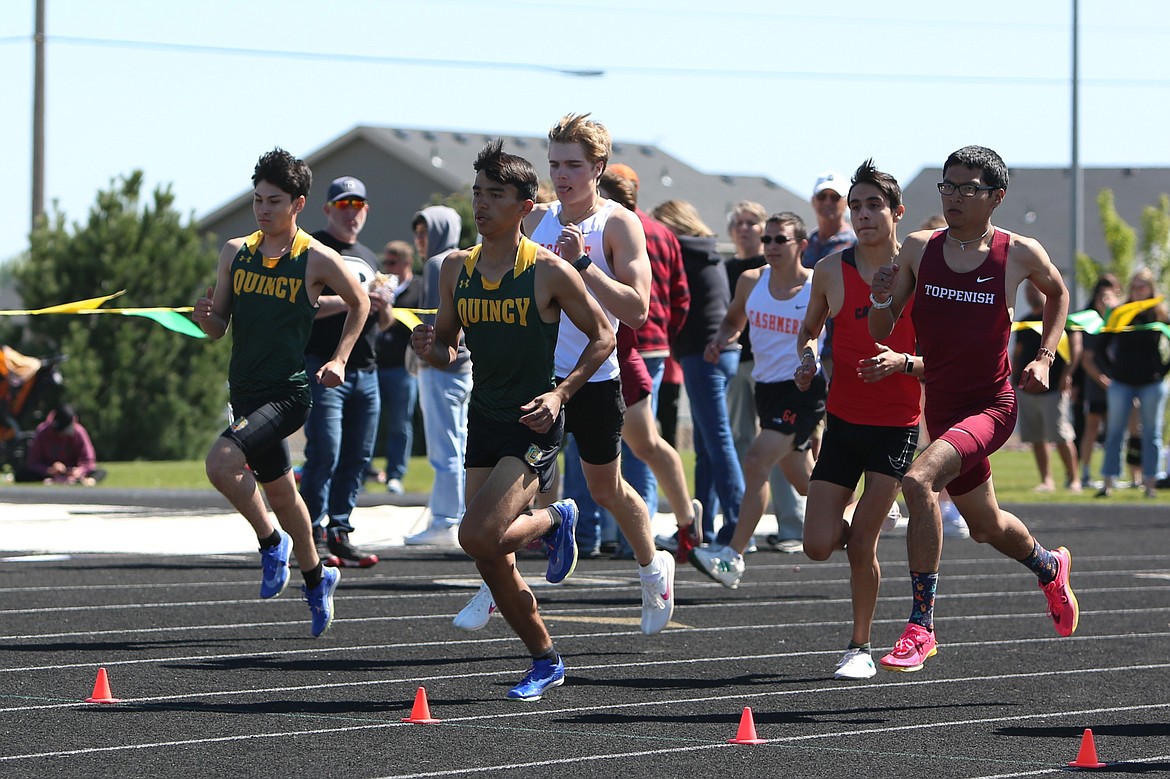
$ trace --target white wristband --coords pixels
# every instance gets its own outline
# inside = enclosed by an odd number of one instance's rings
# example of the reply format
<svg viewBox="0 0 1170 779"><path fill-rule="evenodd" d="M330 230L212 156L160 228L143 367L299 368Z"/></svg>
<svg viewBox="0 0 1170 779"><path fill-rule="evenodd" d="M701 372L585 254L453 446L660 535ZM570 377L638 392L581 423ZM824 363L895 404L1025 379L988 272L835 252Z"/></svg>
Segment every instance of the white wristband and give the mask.
<svg viewBox="0 0 1170 779"><path fill-rule="evenodd" d="M893 302L892 296L883 303L879 302L875 299L874 294L871 292L869 296L872 308L882 310L889 308Z"/></svg>

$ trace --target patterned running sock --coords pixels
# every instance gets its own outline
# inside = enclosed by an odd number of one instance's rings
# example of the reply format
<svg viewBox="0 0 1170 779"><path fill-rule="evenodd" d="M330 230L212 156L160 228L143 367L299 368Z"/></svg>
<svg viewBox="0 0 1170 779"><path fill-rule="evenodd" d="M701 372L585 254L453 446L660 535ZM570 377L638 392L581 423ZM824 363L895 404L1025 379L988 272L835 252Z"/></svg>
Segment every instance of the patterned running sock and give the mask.
<svg viewBox="0 0 1170 779"><path fill-rule="evenodd" d="M280 544L281 538L280 532L274 529L274 531L268 536L262 539L259 539L259 545L261 550L272 548Z"/></svg>
<svg viewBox="0 0 1170 779"><path fill-rule="evenodd" d="M1050 584L1056 577L1059 563L1052 553L1042 547L1038 542L1034 540L1034 546L1030 555L1019 561L1035 573L1042 584Z"/></svg>
<svg viewBox="0 0 1170 779"><path fill-rule="evenodd" d="M317 565L312 569L303 572L303 576L307 589L315 589L321 582L323 577L323 563L319 561Z"/></svg>
<svg viewBox="0 0 1170 779"><path fill-rule="evenodd" d="M910 571L913 594L913 611L908 621L929 630L933 630L933 613L938 577L938 573L921 573Z"/></svg>
<svg viewBox="0 0 1170 779"><path fill-rule="evenodd" d="M850 641L847 649L852 650L860 650L868 654L871 652L871 646L870 642L860 643L860 644L854 641Z"/></svg>

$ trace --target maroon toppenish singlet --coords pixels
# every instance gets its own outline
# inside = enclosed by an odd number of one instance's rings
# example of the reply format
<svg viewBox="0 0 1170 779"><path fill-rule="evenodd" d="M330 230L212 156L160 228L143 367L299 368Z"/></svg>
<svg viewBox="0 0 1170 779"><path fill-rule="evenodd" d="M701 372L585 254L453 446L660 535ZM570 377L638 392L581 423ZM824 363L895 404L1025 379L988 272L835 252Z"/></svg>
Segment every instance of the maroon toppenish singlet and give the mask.
<svg viewBox="0 0 1170 779"><path fill-rule="evenodd" d="M976 270L958 274L947 266L943 253L946 231L939 231L928 241L919 267L912 318L925 366L925 417L932 440L945 440L954 446L962 460L961 474L947 487L954 494L964 494L991 476L987 456L1004 444L1014 428L1016 413L1015 395L1010 383L1010 367L1007 348L1011 327L1006 290L1006 266L1012 234L996 229L986 258Z"/></svg>

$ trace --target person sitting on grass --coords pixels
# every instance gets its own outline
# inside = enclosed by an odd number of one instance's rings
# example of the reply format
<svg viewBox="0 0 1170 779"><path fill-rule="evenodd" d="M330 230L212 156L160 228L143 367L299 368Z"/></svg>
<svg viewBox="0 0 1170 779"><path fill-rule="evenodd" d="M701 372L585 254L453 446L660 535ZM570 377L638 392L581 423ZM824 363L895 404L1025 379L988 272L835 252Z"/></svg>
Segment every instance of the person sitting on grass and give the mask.
<svg viewBox="0 0 1170 779"><path fill-rule="evenodd" d="M26 464L18 470L15 477L17 482L33 482L40 481L46 484L63 484L93 486L105 477L106 472L96 467L96 454L88 432L78 421L74 408L68 404L60 404L37 428L31 443Z"/></svg>

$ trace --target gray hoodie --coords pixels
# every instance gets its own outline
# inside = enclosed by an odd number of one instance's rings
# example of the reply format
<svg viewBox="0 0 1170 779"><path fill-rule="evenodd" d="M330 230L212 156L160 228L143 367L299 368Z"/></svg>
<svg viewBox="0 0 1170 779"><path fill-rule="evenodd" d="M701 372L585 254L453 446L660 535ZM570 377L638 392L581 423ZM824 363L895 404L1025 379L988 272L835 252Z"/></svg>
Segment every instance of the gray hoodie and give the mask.
<svg viewBox="0 0 1170 779"><path fill-rule="evenodd" d="M422 308L437 308L440 298L439 283L442 261L448 254L457 249L462 227L461 218L456 210L447 206L438 205L425 208L416 214L412 224L422 217L427 227L427 250L429 255L424 266ZM443 370L463 373L471 371L470 356L461 335L457 351L456 361ZM425 322L433 323L434 319L433 315L422 317Z"/></svg>

